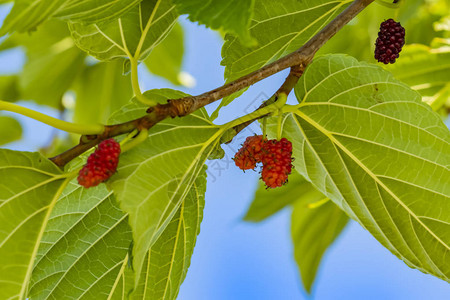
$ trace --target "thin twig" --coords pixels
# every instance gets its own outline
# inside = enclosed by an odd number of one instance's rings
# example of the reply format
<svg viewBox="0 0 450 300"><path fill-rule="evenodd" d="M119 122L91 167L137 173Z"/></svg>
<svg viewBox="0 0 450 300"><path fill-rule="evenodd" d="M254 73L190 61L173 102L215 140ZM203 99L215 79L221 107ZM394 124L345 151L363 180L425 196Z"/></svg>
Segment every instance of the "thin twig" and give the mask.
<svg viewBox="0 0 450 300"><path fill-rule="evenodd" d="M284 82L278 90L268 99L261 104L255 111L260 109L277 101L277 98L280 93L284 93L288 96L294 87L305 70L306 66L302 64L303 65L295 66L291 67L290 73L286 78ZM234 135L236 135L244 129L255 121L262 118L267 115L262 115L262 116L255 118L244 123L237 125L231 129L235 131ZM231 139L225 142L229 143L233 140Z"/></svg>
<svg viewBox="0 0 450 300"><path fill-rule="evenodd" d="M51 159L56 165L62 167L74 158L78 156L96 145L103 140L133 131L135 129L149 129L159 122L169 117L183 117L213 102L250 86L259 81L290 67L299 66L306 67L312 60L316 52L347 23L351 20L374 0L355 0L353 3L299 49L283 57L278 60L234 81L198 96L191 96L178 99L169 99L166 104L159 104L147 110L148 114L141 118L120 124L105 126L105 130L102 134L90 136L82 136L78 145ZM296 82L294 76L289 76L280 89L285 88L290 91L293 88L287 89L292 82ZM276 101L276 96L270 99L268 101Z"/></svg>

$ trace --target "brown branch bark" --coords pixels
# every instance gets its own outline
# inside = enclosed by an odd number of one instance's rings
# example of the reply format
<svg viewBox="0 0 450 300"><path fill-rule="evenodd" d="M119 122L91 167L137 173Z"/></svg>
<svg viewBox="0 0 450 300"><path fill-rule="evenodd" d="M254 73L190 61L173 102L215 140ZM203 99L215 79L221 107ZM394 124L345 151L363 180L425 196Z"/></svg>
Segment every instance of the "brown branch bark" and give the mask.
<svg viewBox="0 0 450 300"><path fill-rule="evenodd" d="M208 104L225 97L254 84L285 69L298 65L308 65L313 58L316 52L345 25L357 15L374 0L355 0L353 3L299 49L283 57L278 60L236 80L210 91L197 96L191 96L178 99L168 100L168 103L163 105L172 107L174 114L172 117L179 116L184 116Z"/></svg>
<svg viewBox="0 0 450 300"><path fill-rule="evenodd" d="M79 144L63 153L50 159L58 166L62 167L70 161L96 145L103 140L116 136L130 132L136 129L150 128L167 117L180 117L185 116L215 101L232 94L281 71L290 67L299 66L304 69L312 60L316 52L345 25L351 20L374 0L355 0L353 3L299 49L262 68L229 83L210 91L197 96L191 96L178 99L169 99L166 104L160 104L147 110L148 115L125 123L107 126L102 134L95 136L82 136ZM280 89L285 89L290 92L289 85L295 85L295 77L292 73L292 68L291 72ZM276 101L276 95L275 97L268 100Z"/></svg>

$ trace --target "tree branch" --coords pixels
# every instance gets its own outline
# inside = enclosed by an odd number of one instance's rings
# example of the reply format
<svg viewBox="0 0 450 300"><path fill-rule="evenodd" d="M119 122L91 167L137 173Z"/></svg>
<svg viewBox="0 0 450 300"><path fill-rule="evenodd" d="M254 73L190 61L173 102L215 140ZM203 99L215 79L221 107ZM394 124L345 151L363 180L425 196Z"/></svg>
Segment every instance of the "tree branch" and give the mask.
<svg viewBox="0 0 450 300"><path fill-rule="evenodd" d="M141 130L150 128L159 122L169 117L183 117L215 101L232 94L281 71L287 68L291 67L291 72L275 95L263 104L265 106L277 100L276 96L281 90L287 94L290 92L300 76L293 75L293 70L303 70L312 60L316 52L345 25L351 20L374 0L355 0L353 3L299 49L285 56L274 62L236 80L210 91L197 96L192 96L176 99L169 99L166 104L159 104L147 110L148 114L141 118L120 124L105 126L105 130L102 134L87 136L88 135L81 136L79 144L63 153L50 159L57 165L62 167L74 158L80 155L104 140L112 137L131 132L135 129Z"/></svg>
<svg viewBox="0 0 450 300"><path fill-rule="evenodd" d="M355 0L353 3L299 49L285 56L274 62L236 80L210 91L197 96L190 96L177 99L168 100L168 103L164 106L170 106L174 114L170 117L183 116L189 114L202 107L215 101L223 98L252 85L285 69L291 67L298 65L302 65L307 66L313 58L316 52L344 26L358 14L374 0ZM152 111L153 107L148 110Z"/></svg>

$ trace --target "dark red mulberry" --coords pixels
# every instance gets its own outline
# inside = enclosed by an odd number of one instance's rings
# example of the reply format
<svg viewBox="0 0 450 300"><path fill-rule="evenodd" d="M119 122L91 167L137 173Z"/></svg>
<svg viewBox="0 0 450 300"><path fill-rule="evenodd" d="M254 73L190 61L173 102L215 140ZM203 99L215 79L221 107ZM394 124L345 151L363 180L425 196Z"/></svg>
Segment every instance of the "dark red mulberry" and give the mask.
<svg viewBox="0 0 450 300"><path fill-rule="evenodd" d="M399 55L405 42L405 30L399 22L395 22L393 19L389 19L381 23L380 28L377 39L375 45L375 59L386 64L395 62Z"/></svg>

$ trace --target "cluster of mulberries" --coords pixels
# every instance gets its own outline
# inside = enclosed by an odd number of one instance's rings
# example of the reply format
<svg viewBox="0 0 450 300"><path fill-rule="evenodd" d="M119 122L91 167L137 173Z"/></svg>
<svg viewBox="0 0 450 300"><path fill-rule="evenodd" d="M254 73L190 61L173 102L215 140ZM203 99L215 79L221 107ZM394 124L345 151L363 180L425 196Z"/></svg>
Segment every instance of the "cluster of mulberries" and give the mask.
<svg viewBox="0 0 450 300"><path fill-rule="evenodd" d="M393 19L389 19L381 23L380 28L377 39L375 45L375 59L386 64L390 63L394 63L399 56L400 51L405 43L405 29L401 26L399 22L395 22Z"/></svg>
<svg viewBox="0 0 450 300"><path fill-rule="evenodd" d="M97 186L97 185L111 177L115 172L117 168L119 157L121 151L120 144L113 139L110 139L103 141L99 144L97 149L89 156L86 164L80 171L78 177L78 183L82 186L86 188Z"/></svg>
<svg viewBox="0 0 450 300"><path fill-rule="evenodd" d="M261 173L261 178L265 183L268 188L275 188L283 185L287 182L288 176L291 172L292 168L292 143L285 138L283 138L279 141L275 139L271 140L268 140L261 135L257 135L248 137L236 154L234 158L236 166L243 170L256 169L256 164L262 162L263 165Z"/></svg>

